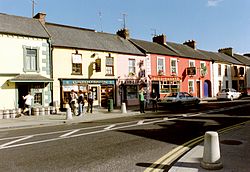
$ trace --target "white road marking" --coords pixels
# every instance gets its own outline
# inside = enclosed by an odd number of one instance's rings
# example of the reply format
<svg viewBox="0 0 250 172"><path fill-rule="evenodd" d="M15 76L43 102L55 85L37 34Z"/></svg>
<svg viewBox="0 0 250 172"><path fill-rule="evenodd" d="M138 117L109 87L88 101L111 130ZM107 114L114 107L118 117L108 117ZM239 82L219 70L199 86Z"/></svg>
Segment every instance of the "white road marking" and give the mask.
<svg viewBox="0 0 250 172"><path fill-rule="evenodd" d="M110 129L115 127L117 125L114 124L109 126L105 128L103 129L105 130L110 130Z"/></svg>
<svg viewBox="0 0 250 172"><path fill-rule="evenodd" d="M58 137L66 137L70 135L79 131L81 130L79 129L75 129L77 130L74 130L65 134L64 134Z"/></svg>
<svg viewBox="0 0 250 172"><path fill-rule="evenodd" d="M140 125L144 123L144 120L141 120L136 123L139 125Z"/></svg>
<svg viewBox="0 0 250 172"><path fill-rule="evenodd" d="M33 137L32 135L30 136L24 137L10 142L0 145L0 148L5 147L14 143L22 141Z"/></svg>

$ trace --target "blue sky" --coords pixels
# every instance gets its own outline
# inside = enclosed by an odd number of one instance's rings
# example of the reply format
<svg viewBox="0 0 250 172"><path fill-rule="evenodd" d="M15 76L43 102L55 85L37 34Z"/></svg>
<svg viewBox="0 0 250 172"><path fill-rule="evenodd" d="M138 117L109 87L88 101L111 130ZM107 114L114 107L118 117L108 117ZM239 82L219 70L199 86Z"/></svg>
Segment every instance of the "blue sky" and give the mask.
<svg viewBox="0 0 250 172"><path fill-rule="evenodd" d="M40 12L46 12L46 21L49 22L87 28L93 29L110 33L114 33L123 27L123 14L126 14L126 27L130 30L130 34L132 38L151 41L154 34L165 34L167 37L167 41L181 43L192 39L197 42L197 48L210 51L216 51L221 48L232 47L236 53L250 53L250 14L249 10L250 4L250 0L36 0L35 13ZM0 0L0 13L4 13L27 17L31 17L32 13L32 0Z"/></svg>

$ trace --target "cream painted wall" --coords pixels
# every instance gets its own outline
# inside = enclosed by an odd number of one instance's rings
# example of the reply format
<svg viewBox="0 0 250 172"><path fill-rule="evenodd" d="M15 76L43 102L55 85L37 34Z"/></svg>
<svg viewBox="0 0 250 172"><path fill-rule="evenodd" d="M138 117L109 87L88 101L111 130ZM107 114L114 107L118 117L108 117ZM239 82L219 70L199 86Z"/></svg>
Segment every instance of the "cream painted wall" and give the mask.
<svg viewBox="0 0 250 172"><path fill-rule="evenodd" d="M111 53L111 57L114 57L114 76L105 76L106 58L109 54L108 52L103 52L84 50L79 50L78 48L78 54L82 54L82 75L72 75L72 54L76 53L76 50L74 49L59 48L55 47L52 52L53 56L53 77L54 81L53 88L53 95L54 101L59 101L60 104L60 83L58 79L60 78L69 79L117 79L117 54L113 53ZM90 77L90 72L89 72L92 67L90 64L94 62L98 58L102 59L101 60L101 72L100 72L93 71L93 73ZM95 56L92 55L95 54Z"/></svg>
<svg viewBox="0 0 250 172"><path fill-rule="evenodd" d="M39 56L40 74L46 77L50 78L50 75L45 72L47 71L42 71L42 67L46 67L46 63L42 63L42 60L47 58L47 56L43 55L42 51L46 51L46 46L43 46L43 44L47 44L47 39L32 38L20 36L1 34L0 35L0 45L1 49L0 54L1 61L0 66L0 96L1 98L0 109L11 109L15 108L15 104L17 103L16 97L17 99L17 92L15 84L16 83L6 82L10 79L16 76L16 74L23 74L23 46L38 47L39 49ZM29 72L29 74L33 74L31 73ZM48 88L45 89L48 90Z"/></svg>

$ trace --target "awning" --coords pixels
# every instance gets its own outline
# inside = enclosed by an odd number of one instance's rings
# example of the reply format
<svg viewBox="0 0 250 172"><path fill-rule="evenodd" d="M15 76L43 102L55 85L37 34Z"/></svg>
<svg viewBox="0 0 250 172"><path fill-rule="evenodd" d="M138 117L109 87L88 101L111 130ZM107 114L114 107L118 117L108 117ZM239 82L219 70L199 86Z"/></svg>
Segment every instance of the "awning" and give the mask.
<svg viewBox="0 0 250 172"><path fill-rule="evenodd" d="M15 77L11 79L8 80L11 82L53 82L53 79L48 78L43 76L39 74L21 74L19 75L18 75Z"/></svg>

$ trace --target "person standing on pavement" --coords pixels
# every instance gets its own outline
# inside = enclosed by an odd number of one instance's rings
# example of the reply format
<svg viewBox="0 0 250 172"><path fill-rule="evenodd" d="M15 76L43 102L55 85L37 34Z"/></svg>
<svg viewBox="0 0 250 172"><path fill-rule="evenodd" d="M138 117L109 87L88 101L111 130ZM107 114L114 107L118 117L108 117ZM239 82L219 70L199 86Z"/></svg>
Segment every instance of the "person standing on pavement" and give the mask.
<svg viewBox="0 0 250 172"><path fill-rule="evenodd" d="M30 116L31 114L30 115L31 110L31 108L30 110L32 103L33 98L34 100L34 96L31 95L31 92L27 92L29 93L25 96L23 96L23 98L25 101L24 110L23 108L23 113L24 115L27 111Z"/></svg>
<svg viewBox="0 0 250 172"><path fill-rule="evenodd" d="M77 101L78 97L76 93L75 94L74 90L71 90L70 97L70 106L74 115L77 115L77 105L78 107Z"/></svg>
<svg viewBox="0 0 250 172"><path fill-rule="evenodd" d="M158 99L157 95L155 91L155 89L153 89L151 94L151 98L152 104L153 112L157 112L158 107L157 106L157 99Z"/></svg>
<svg viewBox="0 0 250 172"><path fill-rule="evenodd" d="M91 111L89 112L92 113L93 103L93 95L92 91L89 91L88 96L88 107L87 112Z"/></svg>
<svg viewBox="0 0 250 172"><path fill-rule="evenodd" d="M144 90L142 87L140 91L139 90L139 95L140 109L140 113L145 113L144 108L144 100L145 102L144 95Z"/></svg>
<svg viewBox="0 0 250 172"><path fill-rule="evenodd" d="M82 91L80 89L78 99L78 116L82 116L84 112L83 113L84 103L84 95Z"/></svg>

